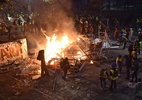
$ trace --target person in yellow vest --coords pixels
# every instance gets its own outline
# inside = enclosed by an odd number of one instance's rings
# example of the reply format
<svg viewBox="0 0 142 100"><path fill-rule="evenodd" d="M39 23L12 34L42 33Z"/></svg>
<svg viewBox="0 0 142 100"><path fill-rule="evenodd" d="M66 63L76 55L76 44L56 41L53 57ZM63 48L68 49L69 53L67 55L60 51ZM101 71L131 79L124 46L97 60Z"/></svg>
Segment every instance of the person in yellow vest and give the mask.
<svg viewBox="0 0 142 100"><path fill-rule="evenodd" d="M118 72L117 68L112 66L112 68L110 70L110 78L111 82L109 90L112 91L117 88L116 81L118 78Z"/></svg>
<svg viewBox="0 0 142 100"><path fill-rule="evenodd" d="M121 75L122 69L122 62L123 58L122 60L122 55L119 55L116 59L116 63L119 75L118 73L118 77L119 76Z"/></svg>
<svg viewBox="0 0 142 100"><path fill-rule="evenodd" d="M106 89L106 79L110 78L109 77L109 75L107 71L107 68L104 68L100 70L100 73L99 77L101 85L101 87L103 90L104 92Z"/></svg>

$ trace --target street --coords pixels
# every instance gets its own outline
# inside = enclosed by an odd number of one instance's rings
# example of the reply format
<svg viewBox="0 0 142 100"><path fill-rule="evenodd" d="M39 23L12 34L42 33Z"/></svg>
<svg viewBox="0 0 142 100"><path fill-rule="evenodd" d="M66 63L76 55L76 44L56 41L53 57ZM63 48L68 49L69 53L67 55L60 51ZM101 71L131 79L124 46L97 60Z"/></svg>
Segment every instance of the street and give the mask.
<svg viewBox="0 0 142 100"><path fill-rule="evenodd" d="M68 74L66 82L60 77L61 73L57 78L55 85L54 82L54 77L50 76L46 76L42 78L34 79L31 78L36 74L19 74L21 73L19 69L16 65L10 65L8 66L13 66L13 69L15 66L15 69L8 72L2 73L0 75L0 99L3 100L81 100L115 100L133 100L135 87L137 83L132 84L127 80L125 79L126 75L126 72L125 65L123 66L122 73L121 77L118 78L117 83L117 90L111 92L108 90L104 92L102 90L100 87L100 84L98 76L101 68L105 67L108 68L108 72L109 71L111 63L112 63L117 55L117 54L122 53L120 54L125 55L127 53L127 49L123 50L120 49L116 50L110 50L110 55L108 60L105 60L101 62L100 67L96 67L95 64L86 64L86 65L80 72L73 74ZM110 81L110 80L107 80L107 86L109 89ZM140 71L139 76L141 73ZM53 89L54 86L54 91Z"/></svg>

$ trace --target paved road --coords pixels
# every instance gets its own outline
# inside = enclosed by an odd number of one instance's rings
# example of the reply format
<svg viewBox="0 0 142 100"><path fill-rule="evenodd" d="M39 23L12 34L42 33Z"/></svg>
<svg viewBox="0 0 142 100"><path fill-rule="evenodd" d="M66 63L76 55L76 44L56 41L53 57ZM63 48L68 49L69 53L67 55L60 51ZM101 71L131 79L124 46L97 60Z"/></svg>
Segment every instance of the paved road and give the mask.
<svg viewBox="0 0 142 100"><path fill-rule="evenodd" d="M111 50L110 51L109 55L107 60L103 59L100 67L96 67L96 65L86 65L82 71L73 75L69 75L68 77L68 81L63 81L61 78L61 80L57 82L57 86L55 91L53 93L52 89L53 83L53 79L48 77L46 77L42 79L36 80L32 80L30 75L26 76L22 75L23 76L18 76L16 75L17 71L13 71L11 75L11 73L0 74L0 99L3 100L68 100L81 100L79 99L86 100L133 100L134 94L134 88L129 87L129 81L125 79L126 72L125 65L122 72L122 76L118 79L117 83L118 85L118 89L114 92L106 91L105 93L101 90L98 76L101 68L106 67L109 69L111 64L119 54L125 55L128 54L127 49L122 50L121 47L119 49ZM107 82L107 86L109 87L110 83L109 79ZM127 48L128 46L130 44L127 44ZM141 55L138 56L141 57ZM134 86L136 85L131 85Z"/></svg>

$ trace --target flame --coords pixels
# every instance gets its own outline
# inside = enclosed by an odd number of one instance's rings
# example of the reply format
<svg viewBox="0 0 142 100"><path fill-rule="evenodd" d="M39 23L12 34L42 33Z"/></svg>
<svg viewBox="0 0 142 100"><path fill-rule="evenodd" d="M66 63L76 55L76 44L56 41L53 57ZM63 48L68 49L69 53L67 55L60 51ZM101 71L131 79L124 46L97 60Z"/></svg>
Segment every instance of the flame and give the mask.
<svg viewBox="0 0 142 100"><path fill-rule="evenodd" d="M93 64L93 61L91 59L90 64Z"/></svg>
<svg viewBox="0 0 142 100"><path fill-rule="evenodd" d="M63 54L61 53L66 46L67 48L67 45L71 43L71 41L69 42L68 36L62 36L62 39L60 40L61 41L57 40L57 36L55 34L51 37L46 36L47 38L46 48L45 51L45 61L47 62L52 58L59 58L65 55L61 55Z"/></svg>

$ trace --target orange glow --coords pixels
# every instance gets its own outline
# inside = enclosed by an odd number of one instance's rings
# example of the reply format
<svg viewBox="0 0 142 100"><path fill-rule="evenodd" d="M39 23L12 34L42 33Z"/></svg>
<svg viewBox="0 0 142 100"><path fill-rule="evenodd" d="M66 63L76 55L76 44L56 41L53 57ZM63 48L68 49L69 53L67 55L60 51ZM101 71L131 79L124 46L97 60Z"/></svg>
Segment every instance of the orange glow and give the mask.
<svg viewBox="0 0 142 100"><path fill-rule="evenodd" d="M57 36L55 34L51 37L47 37L47 40L45 52L45 61L47 62L52 58L59 58L64 56L62 53L62 52L67 46L67 45L71 43L71 41L69 41L68 36L62 36L62 38L59 42L59 40L57 40Z"/></svg>
<svg viewBox="0 0 142 100"><path fill-rule="evenodd" d="M41 69L38 69L37 73L38 72L37 74L41 74Z"/></svg>
<svg viewBox="0 0 142 100"><path fill-rule="evenodd" d="M93 64L93 61L91 59L90 64Z"/></svg>
<svg viewBox="0 0 142 100"><path fill-rule="evenodd" d="M86 37L85 39L81 37L79 35L80 38L77 38L78 37L71 39L73 38L69 38L68 35L64 35L60 37L56 37L58 36L55 34L54 35L50 37L43 33L45 36L47 40L45 48L45 62L49 64L50 65L52 65L52 69L57 69L55 68L59 67L59 62L60 58L63 58L68 57L70 59L76 59L80 61L81 60L85 60L87 57L82 50L83 49L84 51L88 50L88 48L86 44L88 44ZM82 39L81 41L80 39L81 38ZM82 46L82 48L79 47Z"/></svg>

